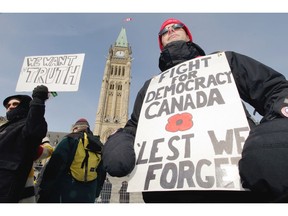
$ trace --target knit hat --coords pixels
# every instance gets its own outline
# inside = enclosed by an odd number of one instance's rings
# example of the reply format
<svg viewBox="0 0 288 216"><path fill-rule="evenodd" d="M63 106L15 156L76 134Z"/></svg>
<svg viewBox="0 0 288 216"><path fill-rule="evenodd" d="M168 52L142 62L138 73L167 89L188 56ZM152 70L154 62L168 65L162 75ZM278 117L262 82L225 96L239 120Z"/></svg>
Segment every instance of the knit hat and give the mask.
<svg viewBox="0 0 288 216"><path fill-rule="evenodd" d="M85 128L90 127L89 123L88 122L85 118L79 118L81 119L77 120L75 124L73 125L72 130L76 129L76 128L81 130L82 129L87 129Z"/></svg>
<svg viewBox="0 0 288 216"><path fill-rule="evenodd" d="M192 35L191 33L185 24L179 20L174 18L171 18L167 19L167 20L162 23L164 24L162 24L159 32L163 30L167 25L172 24L179 24L179 23L184 25L183 28L188 36L191 42L193 41ZM159 35L158 36L159 46L161 51L163 50L163 46L161 41L161 37L163 36Z"/></svg>

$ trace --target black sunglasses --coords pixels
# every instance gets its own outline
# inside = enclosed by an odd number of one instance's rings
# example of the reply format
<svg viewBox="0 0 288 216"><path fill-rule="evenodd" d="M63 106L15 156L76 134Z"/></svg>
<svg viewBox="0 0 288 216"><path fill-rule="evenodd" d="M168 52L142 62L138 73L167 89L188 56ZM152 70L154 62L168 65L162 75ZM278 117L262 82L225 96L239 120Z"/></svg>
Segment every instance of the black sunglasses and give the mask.
<svg viewBox="0 0 288 216"><path fill-rule="evenodd" d="M166 27L159 32L158 34L159 36L163 36L164 35L168 32L169 28L173 28L175 30L182 28L183 28L184 24L180 23L176 24L173 25L168 28Z"/></svg>

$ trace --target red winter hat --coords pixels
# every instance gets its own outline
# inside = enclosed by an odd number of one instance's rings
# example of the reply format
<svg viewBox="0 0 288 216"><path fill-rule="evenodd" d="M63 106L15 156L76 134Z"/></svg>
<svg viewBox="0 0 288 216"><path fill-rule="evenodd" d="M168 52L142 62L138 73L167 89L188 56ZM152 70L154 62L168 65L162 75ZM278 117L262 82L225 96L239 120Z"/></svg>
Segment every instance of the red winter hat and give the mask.
<svg viewBox="0 0 288 216"><path fill-rule="evenodd" d="M159 32L165 28L168 24L178 24L180 23L184 25L183 28L188 36L189 36L191 42L192 41L193 41L191 32L189 30L185 24L179 20L174 18L171 18L167 19L167 20L162 23L164 24L162 24ZM160 50L162 51L163 47L161 40L161 36L159 34L158 38Z"/></svg>

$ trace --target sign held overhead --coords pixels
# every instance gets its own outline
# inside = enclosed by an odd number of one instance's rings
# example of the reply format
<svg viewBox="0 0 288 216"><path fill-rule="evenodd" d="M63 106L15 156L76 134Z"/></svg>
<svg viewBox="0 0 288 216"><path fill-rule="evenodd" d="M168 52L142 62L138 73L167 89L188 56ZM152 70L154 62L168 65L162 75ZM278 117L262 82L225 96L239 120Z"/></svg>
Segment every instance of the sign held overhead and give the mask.
<svg viewBox="0 0 288 216"><path fill-rule="evenodd" d="M36 85L46 85L50 91L78 91L84 59L85 54L64 54L62 55L34 56L25 57L20 74L17 84L16 88L16 92L32 91Z"/></svg>

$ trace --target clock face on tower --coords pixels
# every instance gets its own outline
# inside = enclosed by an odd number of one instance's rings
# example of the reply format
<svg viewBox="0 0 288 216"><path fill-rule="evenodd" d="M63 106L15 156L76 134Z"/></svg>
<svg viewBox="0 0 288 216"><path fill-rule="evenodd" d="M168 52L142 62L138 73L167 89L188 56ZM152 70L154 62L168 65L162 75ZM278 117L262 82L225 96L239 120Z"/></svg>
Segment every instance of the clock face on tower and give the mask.
<svg viewBox="0 0 288 216"><path fill-rule="evenodd" d="M117 57L124 57L125 53L124 51L117 51L116 54Z"/></svg>

